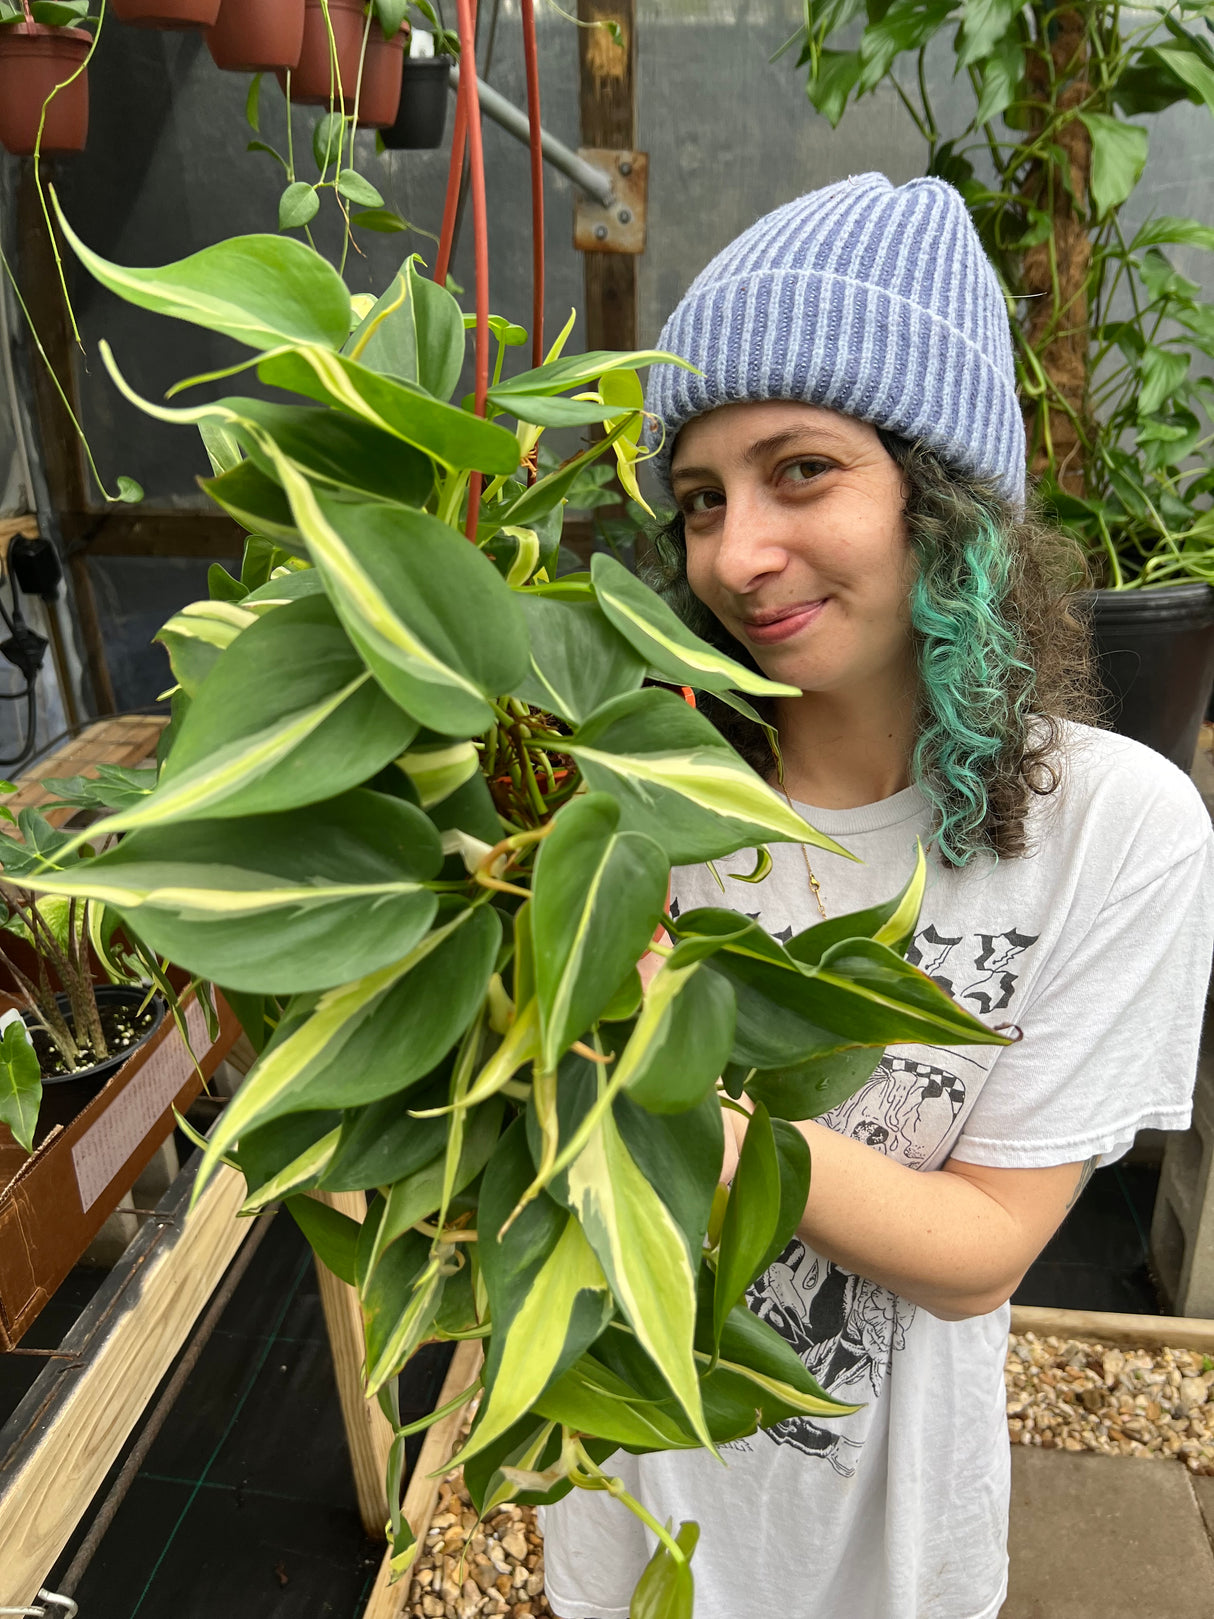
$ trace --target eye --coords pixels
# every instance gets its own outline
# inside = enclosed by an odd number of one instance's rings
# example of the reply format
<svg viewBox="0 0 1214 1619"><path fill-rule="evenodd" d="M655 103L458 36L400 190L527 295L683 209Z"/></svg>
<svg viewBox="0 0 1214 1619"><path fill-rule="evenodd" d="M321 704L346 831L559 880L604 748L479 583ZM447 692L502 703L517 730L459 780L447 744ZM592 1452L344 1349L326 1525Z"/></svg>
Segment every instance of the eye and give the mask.
<svg viewBox="0 0 1214 1619"><path fill-rule="evenodd" d="M703 514L724 504L725 498L722 491L710 488L693 491L682 497L680 504L685 516Z"/></svg>
<svg viewBox="0 0 1214 1619"><path fill-rule="evenodd" d="M831 463L821 458L803 458L787 464L781 470L779 475L781 480L797 484L807 483L824 472L830 469Z"/></svg>

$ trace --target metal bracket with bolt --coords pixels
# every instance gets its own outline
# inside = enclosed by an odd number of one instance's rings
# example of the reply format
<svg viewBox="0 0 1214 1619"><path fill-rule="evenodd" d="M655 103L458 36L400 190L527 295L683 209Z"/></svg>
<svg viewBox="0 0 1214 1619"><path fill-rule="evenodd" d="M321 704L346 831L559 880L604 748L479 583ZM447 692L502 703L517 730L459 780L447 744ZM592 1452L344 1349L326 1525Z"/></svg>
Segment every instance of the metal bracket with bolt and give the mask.
<svg viewBox="0 0 1214 1619"><path fill-rule="evenodd" d="M574 223L574 247L580 251L631 254L643 253L646 243L648 155L643 152L594 148L580 148L577 156L589 165L606 170L612 175L613 195L608 203L586 196L579 196L575 204Z"/></svg>

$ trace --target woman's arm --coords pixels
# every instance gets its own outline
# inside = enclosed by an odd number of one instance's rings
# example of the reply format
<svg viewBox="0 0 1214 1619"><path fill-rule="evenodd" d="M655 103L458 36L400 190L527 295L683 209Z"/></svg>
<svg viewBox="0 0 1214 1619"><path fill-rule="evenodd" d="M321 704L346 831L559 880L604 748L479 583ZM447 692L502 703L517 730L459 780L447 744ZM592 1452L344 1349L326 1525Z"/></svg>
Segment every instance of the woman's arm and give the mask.
<svg viewBox="0 0 1214 1619"><path fill-rule="evenodd" d="M944 1320L957 1320L990 1312L1006 1301L1070 1208L1095 1167L1095 1161L1032 1169L996 1169L950 1160L938 1171L916 1171L813 1121L796 1125L809 1144L812 1160L811 1188L799 1234L819 1253L845 1269L879 1283ZM736 1164L729 1137L740 1150L747 1120L728 1108L726 1170L730 1177Z"/></svg>

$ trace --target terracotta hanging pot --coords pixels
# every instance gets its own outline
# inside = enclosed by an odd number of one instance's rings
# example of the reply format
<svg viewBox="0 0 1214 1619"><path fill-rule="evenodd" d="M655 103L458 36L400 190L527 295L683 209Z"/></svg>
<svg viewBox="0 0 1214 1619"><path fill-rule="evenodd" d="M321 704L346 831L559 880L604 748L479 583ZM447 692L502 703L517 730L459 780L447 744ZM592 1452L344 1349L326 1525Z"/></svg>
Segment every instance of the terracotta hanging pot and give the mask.
<svg viewBox="0 0 1214 1619"><path fill-rule="evenodd" d="M352 101L357 80L365 19L363 0L328 0L329 18L336 47L340 92L332 77L329 37L320 0L306 0L302 46L298 64L291 73L290 92L292 103L328 106L331 96L335 107ZM286 72L280 68L277 74L280 85L286 90Z"/></svg>
<svg viewBox="0 0 1214 1619"><path fill-rule="evenodd" d="M397 115L392 125L383 130L383 145L389 149L423 150L441 147L445 129L449 92L449 72L453 59L446 56L406 58L403 64L402 91Z"/></svg>
<svg viewBox="0 0 1214 1619"><path fill-rule="evenodd" d="M358 121L360 126L381 127L391 126L396 118L401 98L404 51L408 38L408 30L402 29L390 40L385 40L377 20L373 19L367 44L359 102Z"/></svg>
<svg viewBox="0 0 1214 1619"><path fill-rule="evenodd" d="M112 0L114 14L123 22L134 26L165 30L178 30L199 27L208 28L215 23L219 10L219 0Z"/></svg>
<svg viewBox="0 0 1214 1619"><path fill-rule="evenodd" d="M206 36L210 53L217 66L228 71L255 72L298 67L303 45L305 7L304 0L221 0L218 18L214 26L207 29Z"/></svg>
<svg viewBox="0 0 1214 1619"><path fill-rule="evenodd" d="M0 29L0 142L12 155L33 155L44 103L58 85L65 83L83 62L92 43L92 35L85 29L46 26L26 20ZM79 151L85 147L88 123L88 86L87 70L52 98L47 107L40 148L43 153Z"/></svg>

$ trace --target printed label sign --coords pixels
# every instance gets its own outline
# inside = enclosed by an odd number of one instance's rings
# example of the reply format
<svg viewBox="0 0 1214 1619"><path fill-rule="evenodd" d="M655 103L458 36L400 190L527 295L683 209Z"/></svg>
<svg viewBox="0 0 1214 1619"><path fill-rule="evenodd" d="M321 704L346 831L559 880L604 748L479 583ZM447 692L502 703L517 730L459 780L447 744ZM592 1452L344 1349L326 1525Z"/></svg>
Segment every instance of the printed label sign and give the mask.
<svg viewBox="0 0 1214 1619"><path fill-rule="evenodd" d="M73 1147L73 1161L83 1210L87 1211L134 1152L189 1078L195 1064L174 1027L144 1064L134 1079ZM192 1049L201 1057L210 1045L203 1008L192 999L184 1015Z"/></svg>

